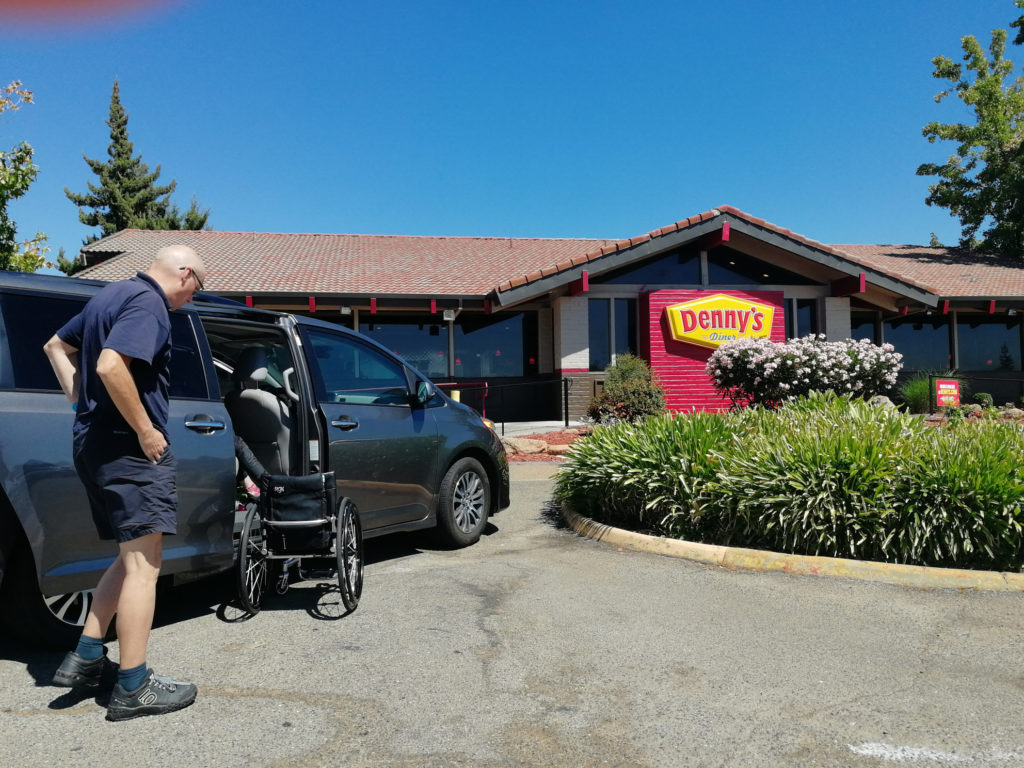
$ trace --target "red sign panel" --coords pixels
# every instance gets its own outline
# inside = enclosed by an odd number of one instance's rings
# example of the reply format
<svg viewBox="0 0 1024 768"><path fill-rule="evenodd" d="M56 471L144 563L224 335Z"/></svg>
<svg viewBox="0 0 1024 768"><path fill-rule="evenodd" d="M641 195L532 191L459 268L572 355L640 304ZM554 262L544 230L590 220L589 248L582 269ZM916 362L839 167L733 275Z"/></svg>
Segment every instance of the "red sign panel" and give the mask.
<svg viewBox="0 0 1024 768"><path fill-rule="evenodd" d="M936 379L936 403L940 407L960 406L959 380Z"/></svg>

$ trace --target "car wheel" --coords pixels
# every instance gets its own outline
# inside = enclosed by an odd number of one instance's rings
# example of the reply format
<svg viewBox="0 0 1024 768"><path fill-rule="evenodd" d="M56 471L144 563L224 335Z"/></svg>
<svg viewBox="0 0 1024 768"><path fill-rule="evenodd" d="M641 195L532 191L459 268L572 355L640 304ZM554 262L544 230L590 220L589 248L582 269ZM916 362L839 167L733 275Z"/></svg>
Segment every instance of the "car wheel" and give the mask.
<svg viewBox="0 0 1024 768"><path fill-rule="evenodd" d="M480 463L475 459L467 457L461 459L450 467L441 484L437 517L439 533L445 542L456 547L463 547L475 543L480 537L486 525L491 503L491 490L487 474Z"/></svg>
<svg viewBox="0 0 1024 768"><path fill-rule="evenodd" d="M73 648L81 633L93 599L93 590L88 590L46 597L41 594L31 553L27 546L22 546L14 555L4 579L3 622L8 629L27 644L61 650Z"/></svg>

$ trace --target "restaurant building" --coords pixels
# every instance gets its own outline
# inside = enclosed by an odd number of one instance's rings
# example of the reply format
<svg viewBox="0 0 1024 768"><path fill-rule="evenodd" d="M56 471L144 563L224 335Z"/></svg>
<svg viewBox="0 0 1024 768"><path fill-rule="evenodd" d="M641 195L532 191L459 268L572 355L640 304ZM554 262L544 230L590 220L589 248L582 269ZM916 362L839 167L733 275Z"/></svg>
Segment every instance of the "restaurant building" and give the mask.
<svg viewBox="0 0 1024 768"><path fill-rule="evenodd" d="M126 230L83 247L84 277L117 281L145 268L163 245L182 242L196 248L208 265L207 291L257 307L311 315L356 329L390 348L439 383L459 388L466 400L499 420L555 419L567 414L579 418L617 356L631 351L649 360L665 389L669 408L678 411L726 408L703 369L714 347L732 338L760 335L777 341L818 332L833 340L852 338L892 343L904 356L904 372L957 370L972 381L972 390L991 392L999 403L1020 399L1024 348L1020 319L1024 304L1024 267L998 258L952 248L899 245L825 245L725 205L625 240L401 236Z"/></svg>

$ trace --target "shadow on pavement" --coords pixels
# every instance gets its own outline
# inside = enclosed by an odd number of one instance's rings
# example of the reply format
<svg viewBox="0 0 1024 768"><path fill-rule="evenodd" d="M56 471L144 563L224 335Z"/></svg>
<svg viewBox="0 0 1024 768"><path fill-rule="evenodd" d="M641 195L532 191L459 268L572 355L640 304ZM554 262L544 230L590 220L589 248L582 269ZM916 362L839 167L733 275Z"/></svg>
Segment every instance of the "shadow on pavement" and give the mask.
<svg viewBox="0 0 1024 768"><path fill-rule="evenodd" d="M571 530L562 513L562 508L560 503L554 500L548 500L539 513L539 519L557 529L562 530Z"/></svg>

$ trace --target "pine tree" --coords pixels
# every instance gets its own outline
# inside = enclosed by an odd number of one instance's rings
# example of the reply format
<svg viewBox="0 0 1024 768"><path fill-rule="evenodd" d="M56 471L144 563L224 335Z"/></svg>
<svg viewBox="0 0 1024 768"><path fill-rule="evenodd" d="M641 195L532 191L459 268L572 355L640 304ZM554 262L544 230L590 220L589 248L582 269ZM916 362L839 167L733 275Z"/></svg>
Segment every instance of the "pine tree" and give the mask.
<svg viewBox="0 0 1024 768"><path fill-rule="evenodd" d="M92 171L98 178L99 184L88 183L89 194L76 194L65 188L65 194L79 209L79 219L84 225L101 227L101 234L88 237L84 243L89 243L127 228L161 230L202 229L206 227L210 211L200 209L194 199L189 210L183 215L169 199L176 186L176 180L164 185L156 184L162 168L158 165L152 173L140 155L136 156L128 132L128 115L121 104L119 82L114 81L107 124L110 129L110 143L107 150L108 160L102 162L82 155Z"/></svg>

